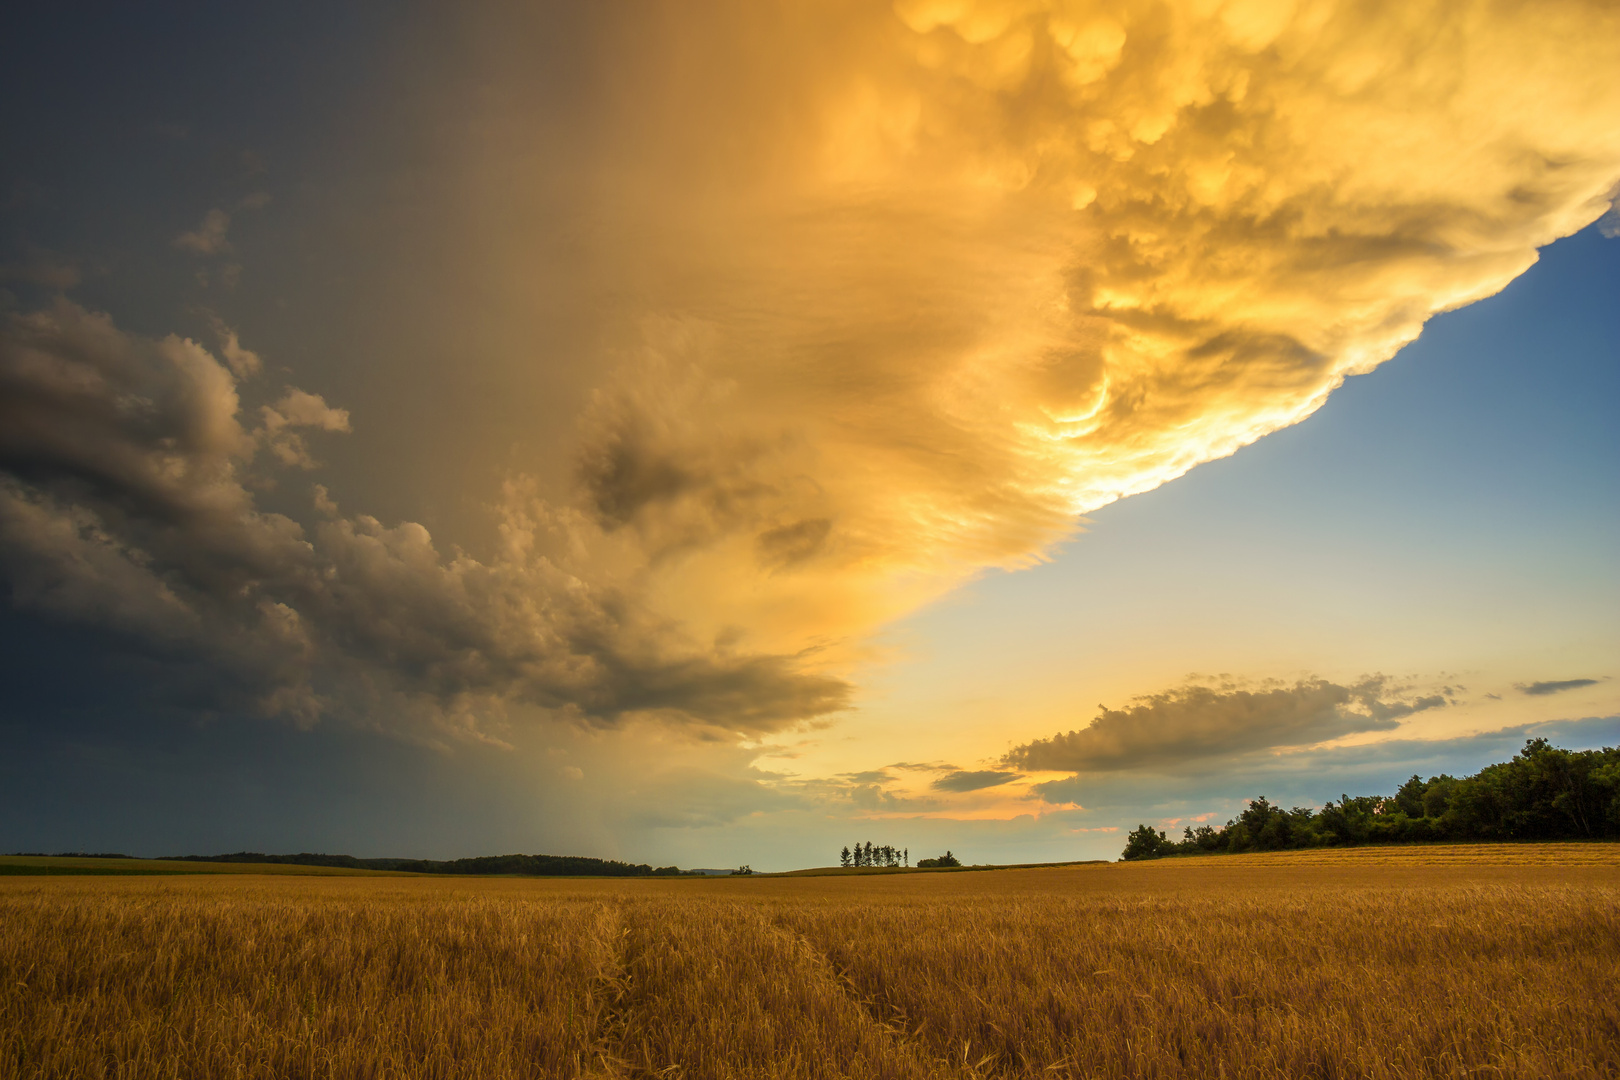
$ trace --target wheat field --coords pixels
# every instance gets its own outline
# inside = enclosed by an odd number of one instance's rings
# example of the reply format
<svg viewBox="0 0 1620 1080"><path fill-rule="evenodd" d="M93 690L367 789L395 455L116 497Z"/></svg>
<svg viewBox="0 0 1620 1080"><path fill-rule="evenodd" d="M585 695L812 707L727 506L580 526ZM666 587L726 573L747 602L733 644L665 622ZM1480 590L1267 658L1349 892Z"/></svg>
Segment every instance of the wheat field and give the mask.
<svg viewBox="0 0 1620 1080"><path fill-rule="evenodd" d="M1608 849L1517 848L1436 862L1376 855L1320 860L1258 856L955 874L659 880L238 876L0 878L0 1077L836 1077L1581 1077L1620 1076L1620 868Z"/></svg>

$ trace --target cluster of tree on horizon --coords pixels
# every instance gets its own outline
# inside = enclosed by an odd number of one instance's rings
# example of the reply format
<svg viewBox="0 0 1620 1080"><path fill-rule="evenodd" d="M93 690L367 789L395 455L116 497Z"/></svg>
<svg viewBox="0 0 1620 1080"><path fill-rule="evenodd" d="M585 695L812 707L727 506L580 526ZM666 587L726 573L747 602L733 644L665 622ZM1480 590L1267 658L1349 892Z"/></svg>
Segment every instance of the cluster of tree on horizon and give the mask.
<svg viewBox="0 0 1620 1080"><path fill-rule="evenodd" d="M848 868L883 867L909 867L909 848L897 848L890 845L875 845L868 841L863 844L859 843L852 848L846 847L840 851L840 866ZM948 849L944 855L919 860L915 868L929 869L961 867L960 860Z"/></svg>
<svg viewBox="0 0 1620 1080"><path fill-rule="evenodd" d="M1430 841L1562 840L1620 838L1620 748L1567 752L1537 737L1509 761L1490 765L1471 777L1412 777L1392 796L1345 796L1316 810L1298 807L1287 811L1260 796L1223 828L1187 827L1180 842L1171 840L1145 823L1131 833L1121 857L1130 860L1179 855Z"/></svg>
<svg viewBox="0 0 1620 1080"><path fill-rule="evenodd" d="M840 854L840 867L890 867L909 866L909 848L897 848L890 845L875 845L868 840L864 845L857 843L854 848L844 847Z"/></svg>

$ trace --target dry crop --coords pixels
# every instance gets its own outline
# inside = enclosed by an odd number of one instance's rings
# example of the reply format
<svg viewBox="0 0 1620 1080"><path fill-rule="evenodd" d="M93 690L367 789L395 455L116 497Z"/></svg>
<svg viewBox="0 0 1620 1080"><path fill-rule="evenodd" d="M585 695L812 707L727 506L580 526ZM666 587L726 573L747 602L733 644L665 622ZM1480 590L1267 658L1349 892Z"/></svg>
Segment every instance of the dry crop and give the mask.
<svg viewBox="0 0 1620 1080"><path fill-rule="evenodd" d="M482 1077L613 1075L839 1077L1303 1077L1620 1076L1620 869L1612 865L1507 864L1512 851L1489 863L1426 865L1368 858L1320 865L1267 856L966 874L698 880L570 880L234 877L21 879L0 880L0 1077Z"/></svg>

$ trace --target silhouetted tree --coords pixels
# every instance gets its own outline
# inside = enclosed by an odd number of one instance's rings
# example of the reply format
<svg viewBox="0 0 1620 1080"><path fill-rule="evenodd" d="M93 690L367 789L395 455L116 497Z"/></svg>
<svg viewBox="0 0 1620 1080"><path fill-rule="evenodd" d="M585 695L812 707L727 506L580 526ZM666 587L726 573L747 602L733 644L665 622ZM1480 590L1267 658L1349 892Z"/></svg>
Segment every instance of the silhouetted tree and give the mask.
<svg viewBox="0 0 1620 1080"><path fill-rule="evenodd" d="M1126 860L1135 860L1157 857L1168 852L1164 850L1169 844L1163 832L1154 830L1150 825L1142 824L1129 834L1122 856Z"/></svg>

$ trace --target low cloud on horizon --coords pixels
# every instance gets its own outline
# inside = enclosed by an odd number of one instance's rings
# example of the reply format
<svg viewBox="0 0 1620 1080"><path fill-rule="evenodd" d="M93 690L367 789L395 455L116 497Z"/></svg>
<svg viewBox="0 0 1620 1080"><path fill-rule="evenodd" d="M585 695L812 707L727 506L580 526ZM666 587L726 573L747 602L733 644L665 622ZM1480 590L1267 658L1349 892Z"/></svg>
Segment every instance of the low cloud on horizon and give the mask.
<svg viewBox="0 0 1620 1080"><path fill-rule="evenodd" d="M1139 698L1121 710L1103 707L1087 727L1017 746L1006 755L1007 764L1030 771L1109 772L1163 769L1266 749L1313 745L1356 734L1393 730L1409 715L1447 705L1442 693L1405 698L1380 675L1347 686L1316 678L1285 684L1262 684L1256 688L1228 685L1210 686L1193 683Z"/></svg>
<svg viewBox="0 0 1620 1080"><path fill-rule="evenodd" d="M1000 786L1018 778L1020 774L1016 772L992 770L954 770L936 778L930 786L937 790L958 793L972 792Z"/></svg>
<svg viewBox="0 0 1620 1080"><path fill-rule="evenodd" d="M1528 684L1517 684L1516 688L1526 695L1535 696L1545 696L1569 690L1583 688L1589 686L1597 685L1600 680L1589 678L1580 678L1565 680L1532 682Z"/></svg>

